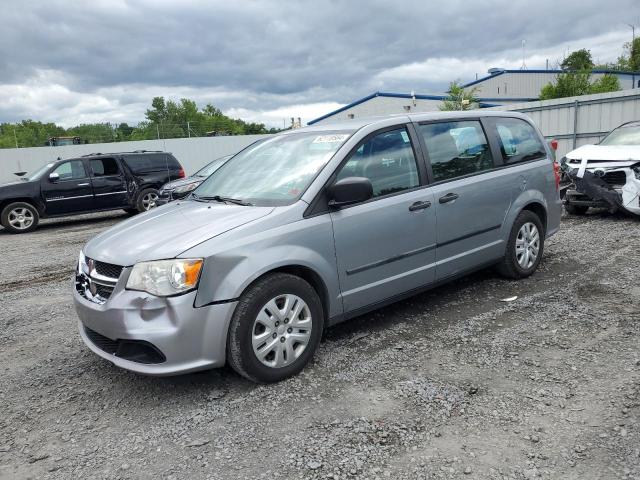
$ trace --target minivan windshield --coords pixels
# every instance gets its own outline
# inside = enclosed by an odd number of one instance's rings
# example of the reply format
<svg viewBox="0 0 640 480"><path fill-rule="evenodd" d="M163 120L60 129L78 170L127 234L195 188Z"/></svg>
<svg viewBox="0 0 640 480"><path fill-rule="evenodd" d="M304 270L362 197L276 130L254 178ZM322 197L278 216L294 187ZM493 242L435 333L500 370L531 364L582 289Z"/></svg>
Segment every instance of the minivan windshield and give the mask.
<svg viewBox="0 0 640 480"><path fill-rule="evenodd" d="M290 204L298 200L316 176L345 141L349 138L353 131L334 131L304 132L278 135L250 146L233 157L217 170L194 191L193 199L203 201L215 200L219 201L230 200L240 203L262 206L278 206Z"/></svg>
<svg viewBox="0 0 640 480"><path fill-rule="evenodd" d="M640 145L640 125L631 125L629 126L622 126L614 130L601 141L600 145L614 146L619 145Z"/></svg>

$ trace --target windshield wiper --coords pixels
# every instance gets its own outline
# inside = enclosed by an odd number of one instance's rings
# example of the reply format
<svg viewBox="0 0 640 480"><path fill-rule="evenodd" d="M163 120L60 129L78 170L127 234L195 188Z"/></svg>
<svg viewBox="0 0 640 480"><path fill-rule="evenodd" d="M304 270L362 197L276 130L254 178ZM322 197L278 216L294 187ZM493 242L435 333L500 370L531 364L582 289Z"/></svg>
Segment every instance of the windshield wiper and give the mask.
<svg viewBox="0 0 640 480"><path fill-rule="evenodd" d="M253 204L249 202L239 199L217 195L211 196L201 196L194 194L192 194L196 200L211 201L215 201L223 203L230 203L238 205L247 206L252 206Z"/></svg>

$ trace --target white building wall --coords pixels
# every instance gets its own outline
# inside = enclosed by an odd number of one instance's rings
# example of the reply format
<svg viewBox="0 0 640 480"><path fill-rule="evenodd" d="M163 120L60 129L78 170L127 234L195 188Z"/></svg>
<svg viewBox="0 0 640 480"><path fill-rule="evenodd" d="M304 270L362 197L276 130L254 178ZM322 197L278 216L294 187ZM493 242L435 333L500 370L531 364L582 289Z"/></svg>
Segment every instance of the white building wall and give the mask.
<svg viewBox="0 0 640 480"><path fill-rule="evenodd" d="M349 120L355 118L362 118L388 115L393 114L414 113L421 112L438 111L442 102L439 100L432 100L416 99L414 106L414 101L409 98L404 98L377 96L364 102L315 123L317 125ZM404 106L408 106L410 110L405 110Z"/></svg>
<svg viewBox="0 0 640 480"><path fill-rule="evenodd" d="M547 84L556 80L557 72L537 72L525 71L521 73L508 72L495 75L477 84L469 86L467 90L474 88L478 88L476 95L482 98L515 98L530 99L539 97L541 89ZM634 83L634 76L630 75L618 75L618 77L622 90L628 89L637 88L637 82L640 81L640 75L635 75L635 86ZM605 74L599 73L595 73L590 76L592 82L602 77Z"/></svg>
<svg viewBox="0 0 640 480"><path fill-rule="evenodd" d="M404 98L380 96L376 96L362 103L314 123L314 125L318 125L343 121L347 121L354 118L363 118L396 114L413 113L419 113L437 111L442 104L442 100L424 99L416 99L414 105L414 100L410 98ZM404 108L409 106L409 110Z"/></svg>
<svg viewBox="0 0 640 480"><path fill-rule="evenodd" d="M61 146L57 147L39 147L12 149L0 149L0 184L18 180L14 173L24 171L29 172L34 171L42 165L60 158L72 158L91 153L110 153L139 150L159 150L173 153L183 166L187 174L191 174L209 162L219 157L235 153L256 140L267 135L247 135L245 136L228 136L188 138L111 143Z"/></svg>

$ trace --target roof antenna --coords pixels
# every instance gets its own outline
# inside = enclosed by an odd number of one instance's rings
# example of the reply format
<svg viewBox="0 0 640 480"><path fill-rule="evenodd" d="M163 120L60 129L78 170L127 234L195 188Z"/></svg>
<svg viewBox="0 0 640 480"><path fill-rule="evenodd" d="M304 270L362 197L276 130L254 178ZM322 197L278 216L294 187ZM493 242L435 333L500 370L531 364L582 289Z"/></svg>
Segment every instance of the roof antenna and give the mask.
<svg viewBox="0 0 640 480"><path fill-rule="evenodd" d="M520 68L520 70L526 70L527 68L525 61L525 50L526 40L522 40L522 64Z"/></svg>

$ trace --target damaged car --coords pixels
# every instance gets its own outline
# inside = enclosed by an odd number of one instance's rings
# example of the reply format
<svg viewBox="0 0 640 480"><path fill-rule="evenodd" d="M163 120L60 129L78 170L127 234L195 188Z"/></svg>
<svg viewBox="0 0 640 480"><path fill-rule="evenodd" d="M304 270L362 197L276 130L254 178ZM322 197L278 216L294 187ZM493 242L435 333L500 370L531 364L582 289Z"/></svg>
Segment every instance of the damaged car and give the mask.
<svg viewBox="0 0 640 480"><path fill-rule="evenodd" d="M75 158L57 160L47 164L14 182L0 186L0 224L10 233L27 233L36 229L41 218L51 218L122 209L132 214L149 210L155 207L159 188L164 184L173 180L185 177L184 169L174 156L167 152L137 151L105 154L97 153Z"/></svg>
<svg viewBox="0 0 640 480"><path fill-rule="evenodd" d="M640 121L633 121L621 125L609 133L599 144L582 146L568 153L561 161L563 173L564 202L567 213L577 215L585 214L590 207L603 207L612 212L623 210L640 216Z"/></svg>

